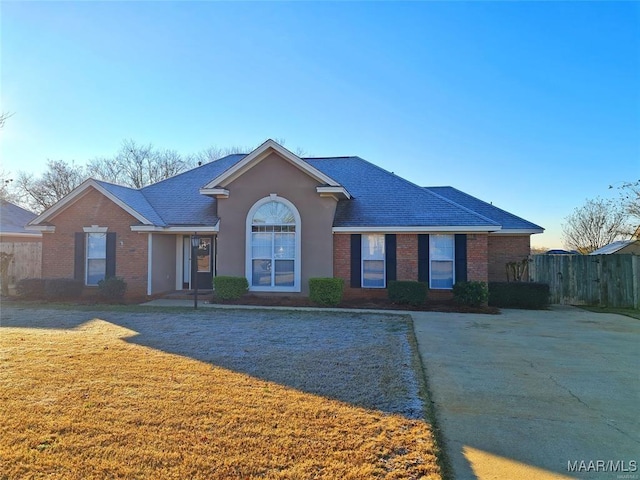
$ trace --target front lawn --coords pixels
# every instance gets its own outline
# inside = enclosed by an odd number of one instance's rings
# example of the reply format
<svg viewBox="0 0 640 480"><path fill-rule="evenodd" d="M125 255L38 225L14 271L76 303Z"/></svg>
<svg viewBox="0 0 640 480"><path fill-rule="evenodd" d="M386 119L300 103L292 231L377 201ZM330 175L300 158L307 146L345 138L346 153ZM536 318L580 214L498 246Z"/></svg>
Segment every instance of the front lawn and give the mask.
<svg viewBox="0 0 640 480"><path fill-rule="evenodd" d="M0 479L27 478L68 479L134 478L139 479L184 479L325 478L329 479L406 478L441 478L431 426L422 418L420 384L415 375L409 335L410 323L401 317L362 315L321 316L308 314L289 316L280 312L247 312L156 313L96 312L3 308L0 333Z"/></svg>

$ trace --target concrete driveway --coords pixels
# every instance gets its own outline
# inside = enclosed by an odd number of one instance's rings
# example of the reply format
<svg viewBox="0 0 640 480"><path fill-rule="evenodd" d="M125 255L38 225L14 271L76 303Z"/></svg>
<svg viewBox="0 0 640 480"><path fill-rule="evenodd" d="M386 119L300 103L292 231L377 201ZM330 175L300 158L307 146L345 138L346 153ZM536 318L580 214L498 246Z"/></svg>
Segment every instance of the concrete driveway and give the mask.
<svg viewBox="0 0 640 480"><path fill-rule="evenodd" d="M556 478L639 479L640 473L640 321L620 315L591 313L572 307L555 307L547 311L503 310L501 315L430 313L414 313L415 331L447 451L455 479L535 479Z"/></svg>

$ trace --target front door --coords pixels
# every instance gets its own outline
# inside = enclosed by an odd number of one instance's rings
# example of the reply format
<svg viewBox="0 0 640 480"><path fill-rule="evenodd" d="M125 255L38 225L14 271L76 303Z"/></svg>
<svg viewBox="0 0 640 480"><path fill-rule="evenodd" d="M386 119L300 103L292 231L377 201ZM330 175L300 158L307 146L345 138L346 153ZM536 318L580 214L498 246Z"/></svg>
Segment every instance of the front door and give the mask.
<svg viewBox="0 0 640 480"><path fill-rule="evenodd" d="M197 283L198 289L207 290L211 290L213 277L215 273L215 248L214 237L210 236L200 236L199 245L197 249L192 248L191 243L191 237L185 236L183 240L184 244L184 284L185 288L194 289L196 284L194 274L197 275Z"/></svg>

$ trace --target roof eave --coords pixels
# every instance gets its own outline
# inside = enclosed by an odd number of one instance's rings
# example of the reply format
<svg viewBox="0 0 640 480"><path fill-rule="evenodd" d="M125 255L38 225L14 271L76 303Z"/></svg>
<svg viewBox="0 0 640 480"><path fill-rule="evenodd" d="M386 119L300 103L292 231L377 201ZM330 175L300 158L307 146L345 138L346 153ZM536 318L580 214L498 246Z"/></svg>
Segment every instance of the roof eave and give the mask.
<svg viewBox="0 0 640 480"><path fill-rule="evenodd" d="M492 233L500 230L500 227L488 226L459 226L444 225L440 226L362 226L340 227L332 227L332 233L430 233L481 233Z"/></svg>
<svg viewBox="0 0 640 480"><path fill-rule="evenodd" d="M215 233L219 232L219 221L214 225L192 225L170 226L138 225L131 226L131 231L141 233L153 233L176 234L185 233L183 234L206 233Z"/></svg>
<svg viewBox="0 0 640 480"><path fill-rule="evenodd" d="M512 229L504 228L492 234L496 235L524 235L539 234L544 233L544 228L534 228Z"/></svg>

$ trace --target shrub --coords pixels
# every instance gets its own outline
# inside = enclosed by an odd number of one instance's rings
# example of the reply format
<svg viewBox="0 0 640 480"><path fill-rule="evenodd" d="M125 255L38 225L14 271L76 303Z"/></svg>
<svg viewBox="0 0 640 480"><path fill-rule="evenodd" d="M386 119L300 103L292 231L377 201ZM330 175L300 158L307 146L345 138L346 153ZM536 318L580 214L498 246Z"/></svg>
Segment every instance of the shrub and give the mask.
<svg viewBox="0 0 640 480"><path fill-rule="evenodd" d="M51 279L45 279L44 284L44 297L48 300L66 300L79 298L82 294L84 286L83 282L74 279L62 278L55 278Z"/></svg>
<svg viewBox="0 0 640 480"><path fill-rule="evenodd" d="M122 277L110 277L99 281L98 286L99 296L106 301L120 301L123 299L127 289L127 284Z"/></svg>
<svg viewBox="0 0 640 480"><path fill-rule="evenodd" d="M40 299L44 298L44 290L45 280L41 278L28 278L19 280L16 286L16 293L21 297L29 299Z"/></svg>
<svg viewBox="0 0 640 480"><path fill-rule="evenodd" d="M245 277L223 276L218 276L213 278L213 286L216 298L222 300L236 300L242 297L248 290L249 285L247 280Z"/></svg>
<svg viewBox="0 0 640 480"><path fill-rule="evenodd" d="M325 306L337 306L341 302L343 294L344 280L340 278L309 278L310 301Z"/></svg>
<svg viewBox="0 0 640 480"><path fill-rule="evenodd" d="M414 281L389 281L388 286L388 297L391 302L399 304L408 304L416 306L425 303L427 296L427 284L422 282Z"/></svg>
<svg viewBox="0 0 640 480"><path fill-rule="evenodd" d="M548 307L550 291L549 285L545 283L525 282L489 282L489 305L498 307L511 308L534 309L544 309Z"/></svg>
<svg viewBox="0 0 640 480"><path fill-rule="evenodd" d="M454 301L459 304L470 306L480 306L487 303L488 297L488 288L486 282L476 281L468 281L466 282L459 282L453 285L453 289Z"/></svg>

